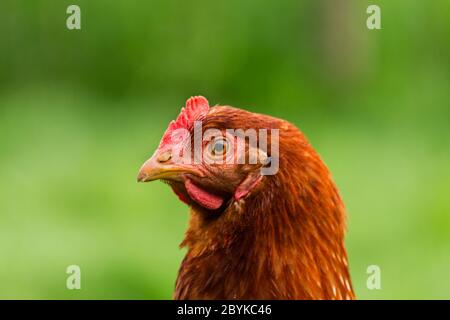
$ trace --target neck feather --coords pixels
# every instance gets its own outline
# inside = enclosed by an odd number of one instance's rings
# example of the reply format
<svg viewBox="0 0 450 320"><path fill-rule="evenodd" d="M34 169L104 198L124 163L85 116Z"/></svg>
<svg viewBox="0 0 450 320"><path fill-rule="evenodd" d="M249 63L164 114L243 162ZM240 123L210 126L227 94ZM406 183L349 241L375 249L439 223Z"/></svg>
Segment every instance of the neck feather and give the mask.
<svg viewBox="0 0 450 320"><path fill-rule="evenodd" d="M264 177L264 182L257 193L231 206L218 219L211 219L194 210L191 211L190 225L182 245L188 248L188 252L181 266L176 287L175 298L184 299L353 299L354 295L348 269L347 256L344 243L345 225L345 209L342 201L327 169L319 157L308 144L301 153L284 153L285 159L279 160L289 164L289 170L281 167L277 175Z"/></svg>

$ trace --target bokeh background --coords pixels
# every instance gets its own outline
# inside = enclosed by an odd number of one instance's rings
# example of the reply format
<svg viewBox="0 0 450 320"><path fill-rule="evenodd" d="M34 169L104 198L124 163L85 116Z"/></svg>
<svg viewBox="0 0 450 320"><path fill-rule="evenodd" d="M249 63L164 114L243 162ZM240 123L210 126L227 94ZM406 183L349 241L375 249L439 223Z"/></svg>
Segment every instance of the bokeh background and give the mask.
<svg viewBox="0 0 450 320"><path fill-rule="evenodd" d="M176 116L187 97L198 94L206 96L212 104L227 104L288 119L304 131L332 171L347 206L349 217L347 243L354 286L359 299L450 299L450 0L393 0L279 0L175 1L1 0L0 13L0 298L111 299L171 299L178 267L185 251L177 249L187 224L187 209L163 183L136 184L137 169L153 152L168 122ZM66 7L72 3L81 6L82 29L70 31L66 28ZM81 266L82 290L66 290L66 267L72 264ZM367 5L379 4L382 14L382 30L366 29ZM368 265L380 265L383 289L370 291L366 286Z"/></svg>

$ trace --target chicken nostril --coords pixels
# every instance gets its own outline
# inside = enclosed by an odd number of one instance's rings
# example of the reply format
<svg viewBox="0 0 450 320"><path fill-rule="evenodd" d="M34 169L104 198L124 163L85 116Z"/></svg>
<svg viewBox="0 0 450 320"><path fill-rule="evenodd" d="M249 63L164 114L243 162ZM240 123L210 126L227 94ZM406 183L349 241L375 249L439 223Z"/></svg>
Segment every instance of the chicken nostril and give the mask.
<svg viewBox="0 0 450 320"><path fill-rule="evenodd" d="M167 151L163 153L158 156L157 161L161 163L164 162L166 162L170 160L172 156L170 152L168 151Z"/></svg>

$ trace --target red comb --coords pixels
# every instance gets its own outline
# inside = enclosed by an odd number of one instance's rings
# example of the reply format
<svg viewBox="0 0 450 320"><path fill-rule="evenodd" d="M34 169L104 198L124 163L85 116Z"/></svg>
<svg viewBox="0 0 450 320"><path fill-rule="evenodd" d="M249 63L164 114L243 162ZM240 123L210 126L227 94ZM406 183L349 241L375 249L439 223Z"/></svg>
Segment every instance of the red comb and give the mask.
<svg viewBox="0 0 450 320"><path fill-rule="evenodd" d="M209 104L206 98L202 96L195 96L190 98L186 101L186 105L181 110L176 120L171 121L162 138L160 143L160 147L166 144L171 142L171 136L173 131L179 129L183 129L190 130L193 126L195 121L205 116L209 109Z"/></svg>

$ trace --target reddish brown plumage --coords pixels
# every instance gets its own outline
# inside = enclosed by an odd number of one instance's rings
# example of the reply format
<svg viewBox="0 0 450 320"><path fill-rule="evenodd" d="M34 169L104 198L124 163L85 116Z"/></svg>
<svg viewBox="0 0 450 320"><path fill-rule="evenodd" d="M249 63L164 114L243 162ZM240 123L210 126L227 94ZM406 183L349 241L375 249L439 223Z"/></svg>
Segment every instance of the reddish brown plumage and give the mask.
<svg viewBox="0 0 450 320"><path fill-rule="evenodd" d="M347 256L344 243L345 223L344 205L328 170L316 152L297 128L286 121L229 107L215 107L210 109L204 120L204 128L232 128L279 129L279 172L272 176L264 176L254 189L239 201L229 198L221 210L212 212L195 203L191 203L190 220L189 226L181 246L186 247L188 251L180 267L174 298L179 299L354 299L348 268ZM198 185L217 190L218 194L238 184L243 175L207 180L197 179ZM253 172L250 164L244 168L236 166L236 171ZM186 194L175 181L172 186L177 193Z"/></svg>

